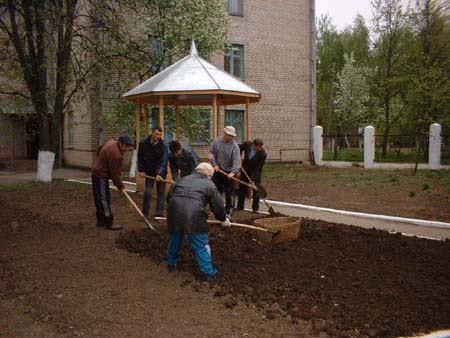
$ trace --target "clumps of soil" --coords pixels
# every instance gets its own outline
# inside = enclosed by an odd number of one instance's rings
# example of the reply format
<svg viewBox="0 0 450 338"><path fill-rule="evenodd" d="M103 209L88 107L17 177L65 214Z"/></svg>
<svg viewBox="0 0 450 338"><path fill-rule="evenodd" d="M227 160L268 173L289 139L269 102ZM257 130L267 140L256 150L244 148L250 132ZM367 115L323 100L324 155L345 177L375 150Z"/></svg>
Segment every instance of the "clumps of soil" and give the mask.
<svg viewBox="0 0 450 338"><path fill-rule="evenodd" d="M393 234L382 231L329 223L317 220L303 219L300 238L295 241L273 245L264 244L256 240L254 233L247 230L232 228L211 227L210 242L214 263L219 271L219 287L214 296L223 297L225 306L231 308L235 306L234 302L238 299L247 304L253 304L261 309L268 319L289 315L295 324L300 319L312 321L318 334L340 337L394 337L450 327L450 241L434 241ZM168 237L156 236L145 230L122 232L116 243L121 248L144 255L159 263L165 260ZM178 269L199 276L197 264L186 239L182 249ZM238 217L235 221L250 224L256 216L247 212Z"/></svg>

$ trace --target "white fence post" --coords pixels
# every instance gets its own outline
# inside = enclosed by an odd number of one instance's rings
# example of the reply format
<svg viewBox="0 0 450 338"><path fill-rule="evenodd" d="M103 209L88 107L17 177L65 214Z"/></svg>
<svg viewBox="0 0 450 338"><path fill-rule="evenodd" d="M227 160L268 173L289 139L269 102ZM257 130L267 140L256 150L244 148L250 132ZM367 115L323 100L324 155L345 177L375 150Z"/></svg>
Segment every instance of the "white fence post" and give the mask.
<svg viewBox="0 0 450 338"><path fill-rule="evenodd" d="M429 145L429 169L433 170L440 169L441 165L440 166L441 156L441 124L435 123L430 126Z"/></svg>
<svg viewBox="0 0 450 338"><path fill-rule="evenodd" d="M372 168L374 162L375 154L375 128L371 126L366 126L364 129L364 168Z"/></svg>
<svg viewBox="0 0 450 338"><path fill-rule="evenodd" d="M316 165L320 165L322 164L323 152L323 127L319 126L315 126L314 129L314 133L313 138L314 136L313 150L315 163Z"/></svg>

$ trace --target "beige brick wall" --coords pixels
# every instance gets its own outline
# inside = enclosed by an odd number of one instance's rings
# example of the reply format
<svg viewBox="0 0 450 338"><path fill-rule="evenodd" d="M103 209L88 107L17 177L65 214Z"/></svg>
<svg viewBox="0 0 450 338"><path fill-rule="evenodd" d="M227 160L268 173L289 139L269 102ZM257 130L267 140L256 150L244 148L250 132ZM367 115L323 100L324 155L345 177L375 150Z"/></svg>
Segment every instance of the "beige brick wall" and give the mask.
<svg viewBox="0 0 450 338"><path fill-rule="evenodd" d="M259 103L250 105L251 138L263 138L269 160L295 161L302 160L308 160L310 144L310 45L309 0L275 0L270 2L262 0L244 0L244 17L232 16L232 28L228 38L228 42L244 44L244 81L262 93L262 99ZM212 58L214 64L223 69L223 55L217 55ZM222 108L220 131L223 126L224 117Z"/></svg>

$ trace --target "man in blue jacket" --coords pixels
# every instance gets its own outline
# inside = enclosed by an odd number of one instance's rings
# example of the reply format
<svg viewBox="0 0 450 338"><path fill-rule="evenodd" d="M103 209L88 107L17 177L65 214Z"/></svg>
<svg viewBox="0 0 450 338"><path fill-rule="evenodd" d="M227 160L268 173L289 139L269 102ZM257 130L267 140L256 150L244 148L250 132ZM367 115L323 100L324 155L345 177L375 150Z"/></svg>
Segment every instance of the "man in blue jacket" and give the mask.
<svg viewBox="0 0 450 338"><path fill-rule="evenodd" d="M172 177L176 182L178 179L188 175L192 174L197 166L200 162L200 159L198 155L191 147L187 146L181 146L180 142L175 140L170 142L169 147L170 152L169 155L169 163L171 171Z"/></svg>
<svg viewBox="0 0 450 338"><path fill-rule="evenodd" d="M164 203L165 183L161 180L166 177L168 156L168 149L162 139L162 129L159 127L154 127L150 135L144 139L139 143L138 158L138 169L140 177L145 177L145 175L151 176L156 178L157 202L156 207L155 216L163 216ZM144 194L142 212L147 218L149 211L152 192L155 184L155 179L145 178L145 190Z"/></svg>

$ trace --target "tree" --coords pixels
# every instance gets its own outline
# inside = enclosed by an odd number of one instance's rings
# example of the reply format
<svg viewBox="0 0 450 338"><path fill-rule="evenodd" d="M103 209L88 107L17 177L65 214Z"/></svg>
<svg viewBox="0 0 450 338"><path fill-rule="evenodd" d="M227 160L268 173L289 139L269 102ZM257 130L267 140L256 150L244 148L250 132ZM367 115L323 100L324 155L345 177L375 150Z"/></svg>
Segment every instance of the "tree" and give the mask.
<svg viewBox="0 0 450 338"><path fill-rule="evenodd" d="M337 76L342 70L345 63L345 59L344 55L353 53L353 58L355 65L360 66L368 65L370 60L369 55L369 32L362 16L357 15L352 26L346 27L342 32L338 32L328 16L321 16L318 21L317 48L317 112L319 124L323 124L326 134L335 133L337 130L335 105Z"/></svg>
<svg viewBox="0 0 450 338"><path fill-rule="evenodd" d="M404 12L400 0L375 0L371 2L373 9L373 31L375 35L374 52L374 61L377 70L374 81L375 89L375 95L379 98L382 109L384 113L384 124L382 148L382 156L385 157L387 153L388 141L391 125L391 120L392 100L399 95L403 89L404 80L403 73L406 55L405 51L408 49L408 42L405 38L408 34L408 26L407 17Z"/></svg>
<svg viewBox="0 0 450 338"><path fill-rule="evenodd" d="M439 122L449 129L450 125L450 72L450 22L445 11L450 9L444 7L444 2L433 0L417 1L415 11L412 15L415 38L415 42L412 46L407 66L409 83L408 92L405 98L408 108L410 121L412 121L419 139L425 140L431 123ZM426 143L422 141L423 154L427 152ZM416 155L419 156L419 150Z"/></svg>
<svg viewBox="0 0 450 338"><path fill-rule="evenodd" d="M130 82L135 78L142 80L146 74L155 74L169 62L168 58L177 57L186 51L192 38L197 40L200 52L208 53L223 47L225 38L227 18L222 2L217 0L190 1L186 0L31 0L1 0L0 5L0 41L5 42L0 48L2 60L11 60L4 75L16 80L19 76L22 81L3 81L0 94L11 96L21 96L30 100L37 114L39 122L39 152L59 153L62 130L62 119L64 111L76 94L83 90L91 90L85 84L91 79L100 83L108 76L125 73ZM130 34L129 28L134 18L144 18L148 20L146 29ZM43 176L51 178L51 173ZM12 87L5 84L13 83Z"/></svg>
<svg viewBox="0 0 450 338"><path fill-rule="evenodd" d="M365 124L372 122L372 118L369 114L370 88L367 80L370 74L369 69L365 66L357 66L355 60L353 53L349 55L345 53L345 64L342 70L338 75L336 99L336 113L338 130L341 135L347 135L353 132Z"/></svg>

